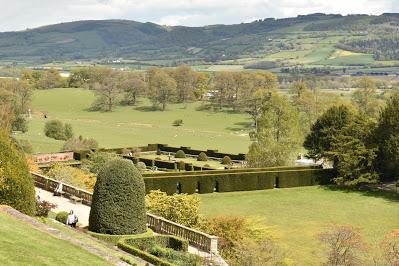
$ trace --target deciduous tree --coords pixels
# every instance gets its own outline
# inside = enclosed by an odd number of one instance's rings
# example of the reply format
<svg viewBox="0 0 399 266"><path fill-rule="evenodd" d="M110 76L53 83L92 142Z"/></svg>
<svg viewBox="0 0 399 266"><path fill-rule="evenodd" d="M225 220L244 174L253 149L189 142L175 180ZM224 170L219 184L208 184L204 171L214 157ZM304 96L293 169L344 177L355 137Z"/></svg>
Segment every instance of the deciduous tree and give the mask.
<svg viewBox="0 0 399 266"><path fill-rule="evenodd" d="M265 105L263 109L264 111L259 120L259 124L257 130L254 135L255 140L250 147L247 156L248 164L252 167L262 167L287 165L291 163L295 157L295 155L298 150L301 139L299 128L299 123L298 112L291 104L286 96L275 94L271 98Z"/></svg>
<svg viewBox="0 0 399 266"><path fill-rule="evenodd" d="M147 76L149 89L149 97L152 101L154 105L162 104L160 105L163 112L166 108L167 103L171 102L174 97L176 93L176 83L174 79L167 74L164 70L157 68L152 68L147 72Z"/></svg>

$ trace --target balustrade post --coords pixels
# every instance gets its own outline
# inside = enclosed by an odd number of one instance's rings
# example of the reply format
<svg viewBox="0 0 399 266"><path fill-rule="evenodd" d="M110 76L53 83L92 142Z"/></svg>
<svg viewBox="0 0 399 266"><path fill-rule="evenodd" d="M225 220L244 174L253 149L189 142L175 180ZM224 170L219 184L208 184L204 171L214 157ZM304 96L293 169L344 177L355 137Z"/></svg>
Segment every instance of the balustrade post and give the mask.
<svg viewBox="0 0 399 266"><path fill-rule="evenodd" d="M218 237L214 236L210 236L210 247L207 248L209 248L209 252L212 253L218 253Z"/></svg>

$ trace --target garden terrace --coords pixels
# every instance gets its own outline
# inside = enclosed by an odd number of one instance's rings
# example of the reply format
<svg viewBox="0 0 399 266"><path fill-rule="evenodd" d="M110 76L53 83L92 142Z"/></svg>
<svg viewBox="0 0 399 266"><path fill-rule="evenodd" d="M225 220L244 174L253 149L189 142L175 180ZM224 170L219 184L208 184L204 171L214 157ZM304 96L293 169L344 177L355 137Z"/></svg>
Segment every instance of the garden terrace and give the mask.
<svg viewBox="0 0 399 266"><path fill-rule="evenodd" d="M157 233L175 235L189 241L190 245L206 252L217 252L217 244L218 238L173 222L157 216L147 213L147 222L150 228L154 230ZM67 184L63 184L63 189L65 192L65 198L78 197L83 199L82 203L87 206L91 206L92 198L92 193L74 187ZM36 173L31 173L35 180L35 186L51 192L55 191L58 181ZM115 244L120 240L120 236L113 237L113 236L91 233L94 236L101 239L101 236L106 236L107 240L114 239Z"/></svg>

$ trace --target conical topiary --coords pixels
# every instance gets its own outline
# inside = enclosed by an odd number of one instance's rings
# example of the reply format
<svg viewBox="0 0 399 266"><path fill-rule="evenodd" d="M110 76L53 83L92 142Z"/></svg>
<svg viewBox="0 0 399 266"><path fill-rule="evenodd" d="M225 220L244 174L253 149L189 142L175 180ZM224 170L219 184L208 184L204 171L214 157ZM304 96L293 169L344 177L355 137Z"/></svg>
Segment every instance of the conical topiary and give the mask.
<svg viewBox="0 0 399 266"><path fill-rule="evenodd" d="M89 220L89 230L95 232L99 233L117 235L134 234L138 234L146 232L145 186L144 181L141 174L131 161L118 158L106 163L99 171L94 189L92 203Z"/></svg>

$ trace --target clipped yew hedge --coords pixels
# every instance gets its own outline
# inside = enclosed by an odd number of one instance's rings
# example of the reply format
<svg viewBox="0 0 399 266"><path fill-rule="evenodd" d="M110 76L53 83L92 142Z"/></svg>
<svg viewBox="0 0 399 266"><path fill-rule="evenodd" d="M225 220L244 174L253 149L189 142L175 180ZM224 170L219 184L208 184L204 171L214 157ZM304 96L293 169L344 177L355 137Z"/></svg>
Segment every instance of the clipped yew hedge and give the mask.
<svg viewBox="0 0 399 266"><path fill-rule="evenodd" d="M118 158L106 163L99 171L94 189L89 219L89 230L97 233L115 235L140 234L146 232L145 186L143 179L139 170L134 166L132 162L121 158Z"/></svg>
<svg viewBox="0 0 399 266"><path fill-rule="evenodd" d="M277 187L283 188L303 186L310 186L320 184L329 184L334 176L334 171L325 169L296 169L292 170L263 171L253 172L231 172L227 171L223 172L204 174L196 171L196 175L191 172L186 175L177 173L169 173L165 176L146 177L145 180L147 193L152 190L160 190L165 192L170 195L175 194L179 186L181 193L194 194L198 188L198 193L226 192L239 191L246 191L270 189Z"/></svg>
<svg viewBox="0 0 399 266"><path fill-rule="evenodd" d="M203 152L202 152L198 155L197 160L200 161L208 161L208 156Z"/></svg>
<svg viewBox="0 0 399 266"><path fill-rule="evenodd" d="M178 150L175 154L175 158L186 158L185 152L182 150Z"/></svg>
<svg viewBox="0 0 399 266"><path fill-rule="evenodd" d="M117 246L123 250L129 253L155 265L171 266L175 264L169 262L161 258L159 258L149 253L148 251L157 246L163 248L170 248L177 251L187 252L189 244L188 241L175 236L167 235L152 235L152 231L147 233L134 236L124 237L118 241Z"/></svg>

